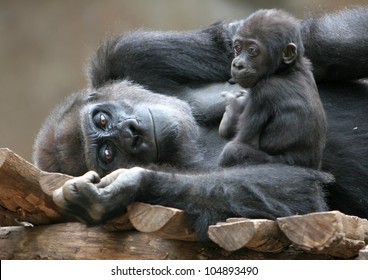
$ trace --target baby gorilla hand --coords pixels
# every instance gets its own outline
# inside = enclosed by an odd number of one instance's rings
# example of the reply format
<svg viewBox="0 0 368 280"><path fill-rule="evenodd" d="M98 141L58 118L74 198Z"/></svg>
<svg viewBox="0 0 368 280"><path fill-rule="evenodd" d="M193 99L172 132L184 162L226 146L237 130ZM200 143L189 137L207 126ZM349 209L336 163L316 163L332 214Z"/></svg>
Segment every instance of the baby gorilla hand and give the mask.
<svg viewBox="0 0 368 280"><path fill-rule="evenodd" d="M140 186L142 176L145 170L141 168L136 167L131 169L119 169L113 172L101 179L95 171L88 171L85 175L68 180L60 189L54 191L53 196L53 200L59 207L72 214L81 220L88 223L96 223L104 221L117 215L123 212L128 204L132 202Z"/></svg>
<svg viewBox="0 0 368 280"><path fill-rule="evenodd" d="M226 106L224 114L219 127L219 132L220 136L229 139L233 138L237 131L237 125L239 117L243 110L245 106L248 92L246 90L242 90L236 93L228 92L222 92L221 94L225 99Z"/></svg>

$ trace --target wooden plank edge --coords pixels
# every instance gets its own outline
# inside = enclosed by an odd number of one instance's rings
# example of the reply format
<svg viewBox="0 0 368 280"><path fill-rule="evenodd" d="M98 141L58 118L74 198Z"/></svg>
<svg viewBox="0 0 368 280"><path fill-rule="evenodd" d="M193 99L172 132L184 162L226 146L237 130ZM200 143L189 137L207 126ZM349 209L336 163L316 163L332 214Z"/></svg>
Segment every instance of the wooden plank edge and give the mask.
<svg viewBox="0 0 368 280"><path fill-rule="evenodd" d="M337 211L330 211L328 212L322 212L278 218L277 222L280 228L291 242L297 247L308 252L321 254L328 254L335 257L346 258L351 258L357 256L359 252L365 245L368 229L368 224L366 219L362 219L354 216L349 216Z"/></svg>
<svg viewBox="0 0 368 280"><path fill-rule="evenodd" d="M221 247L228 251L234 251L244 247L250 249L261 252L272 252L274 253L283 251L290 243L290 242L280 230L276 222L271 220L259 219L242 219L240 220L234 220L224 223L219 223L216 225L210 226L208 231L210 239Z"/></svg>

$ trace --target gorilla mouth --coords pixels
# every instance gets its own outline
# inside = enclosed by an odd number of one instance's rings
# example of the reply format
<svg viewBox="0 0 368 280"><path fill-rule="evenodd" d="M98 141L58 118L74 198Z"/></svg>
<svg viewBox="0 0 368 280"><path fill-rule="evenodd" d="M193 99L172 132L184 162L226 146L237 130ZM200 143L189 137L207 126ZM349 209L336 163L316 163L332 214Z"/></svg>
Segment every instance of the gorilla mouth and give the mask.
<svg viewBox="0 0 368 280"><path fill-rule="evenodd" d="M153 138L156 150L156 161L160 160L159 159L160 154L159 151L159 147L157 139L156 128L154 118L152 113L150 109L147 107L148 112L152 122Z"/></svg>
<svg viewBox="0 0 368 280"><path fill-rule="evenodd" d="M254 86L256 84L257 80L257 76L255 75L233 75L234 80L241 86L245 88L249 88Z"/></svg>

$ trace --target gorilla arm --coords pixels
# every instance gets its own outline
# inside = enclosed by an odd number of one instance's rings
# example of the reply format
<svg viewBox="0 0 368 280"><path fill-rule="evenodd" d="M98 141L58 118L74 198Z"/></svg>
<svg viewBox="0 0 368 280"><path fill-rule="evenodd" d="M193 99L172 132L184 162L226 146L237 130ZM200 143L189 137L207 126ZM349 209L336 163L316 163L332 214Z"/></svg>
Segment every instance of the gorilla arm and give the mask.
<svg viewBox="0 0 368 280"><path fill-rule="evenodd" d="M89 79L93 87L98 88L114 80L128 79L142 85L151 90L167 94L175 94L179 89L204 83L215 82L224 82L230 79L230 66L234 56L231 41L236 30L244 21L234 21L229 23L219 23L197 30L181 32L159 32L137 31L124 34L114 39L105 41L92 59L89 68ZM311 60L314 68L314 74L317 81L330 80L339 82L367 77L368 73L367 52L368 30L368 7L361 7L301 20L301 30L307 57Z"/></svg>
<svg viewBox="0 0 368 280"><path fill-rule="evenodd" d="M360 79L368 76L368 50L367 46L368 38L368 7L363 6L351 9L344 9L340 11L306 19L301 22L301 29L306 55L312 62L316 81L333 81L337 82Z"/></svg>
<svg viewBox="0 0 368 280"><path fill-rule="evenodd" d="M111 218L123 212L127 205L136 201L184 209L190 223L194 228L200 239L206 239L208 226L231 217L265 218L274 219L278 217L327 210L327 209L321 184L331 183L333 179L331 175L317 171L283 165L263 165L240 168L232 168L205 173L186 173L158 172L138 167L130 169L118 169L100 180L96 172L91 171L82 176L70 180L60 189L54 192L54 201L60 207L88 223L99 223Z"/></svg>

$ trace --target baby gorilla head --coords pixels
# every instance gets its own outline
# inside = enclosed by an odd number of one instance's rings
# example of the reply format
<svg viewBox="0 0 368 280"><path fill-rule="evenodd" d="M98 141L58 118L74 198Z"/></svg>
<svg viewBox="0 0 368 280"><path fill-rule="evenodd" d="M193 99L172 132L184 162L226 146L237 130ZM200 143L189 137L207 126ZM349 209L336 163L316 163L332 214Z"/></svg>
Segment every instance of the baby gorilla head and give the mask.
<svg viewBox="0 0 368 280"><path fill-rule="evenodd" d="M240 26L233 40L233 45L235 53L235 57L232 63L231 73L236 82L245 88L253 87L260 79L266 78L270 75L287 67L303 56L304 52L299 26L299 21L287 13L280 10L260 10L254 13L244 21L244 25Z"/></svg>
<svg viewBox="0 0 368 280"><path fill-rule="evenodd" d="M72 175L80 175L89 170L94 170L102 176L116 169L153 164L164 164L185 166L197 161L199 154L197 150L198 128L188 105L178 99L153 93L129 82L121 82L108 85L97 90L89 90L75 94L70 97L52 112L44 124L37 138L34 149L34 161L37 166L46 171L66 173Z"/></svg>

